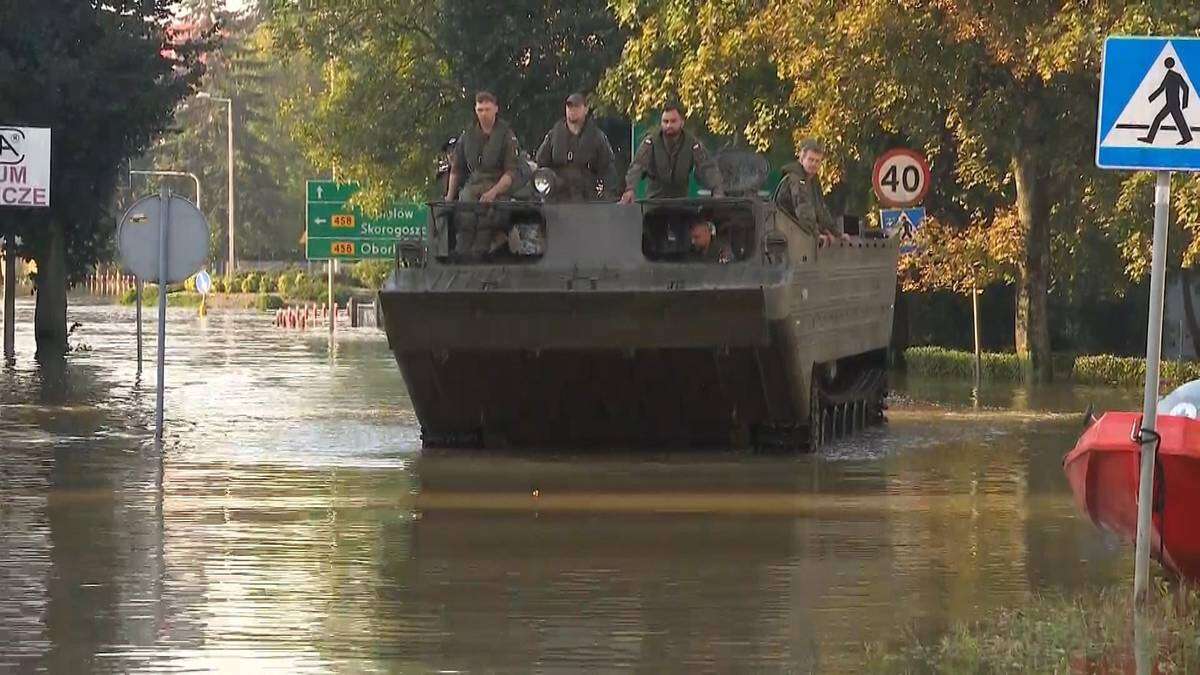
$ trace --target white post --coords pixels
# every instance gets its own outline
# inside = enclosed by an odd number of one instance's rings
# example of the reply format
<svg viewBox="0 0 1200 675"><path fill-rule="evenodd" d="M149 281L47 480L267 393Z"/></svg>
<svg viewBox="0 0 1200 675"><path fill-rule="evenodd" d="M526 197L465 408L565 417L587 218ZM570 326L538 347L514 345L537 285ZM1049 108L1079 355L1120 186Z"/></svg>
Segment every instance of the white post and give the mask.
<svg viewBox="0 0 1200 675"><path fill-rule="evenodd" d="M971 292L972 298L974 349L975 382L977 387L981 378L981 336L979 310L979 290L973 287Z"/></svg>
<svg viewBox="0 0 1200 675"><path fill-rule="evenodd" d="M1158 393L1164 295L1165 262L1167 247L1171 171L1158 171L1156 175L1155 204L1148 329L1146 355L1146 379L1144 392L1142 428L1152 432L1156 429L1156 412ZM1153 433L1143 434L1139 481L1134 590L1135 603L1139 605L1147 599L1149 583L1150 543L1154 471L1156 460L1156 446Z"/></svg>
<svg viewBox="0 0 1200 675"><path fill-rule="evenodd" d="M334 333L336 321L336 308L334 304L334 261L331 257L327 263L328 276L327 281L327 306L329 310L329 331Z"/></svg>
<svg viewBox="0 0 1200 675"><path fill-rule="evenodd" d="M164 416L165 368L165 350L167 307L167 277L168 273L167 260L168 247L167 242L169 230L170 206L171 192L164 187L160 192L160 231L158 277L158 343L157 366L156 415L156 440L161 442L163 438Z"/></svg>

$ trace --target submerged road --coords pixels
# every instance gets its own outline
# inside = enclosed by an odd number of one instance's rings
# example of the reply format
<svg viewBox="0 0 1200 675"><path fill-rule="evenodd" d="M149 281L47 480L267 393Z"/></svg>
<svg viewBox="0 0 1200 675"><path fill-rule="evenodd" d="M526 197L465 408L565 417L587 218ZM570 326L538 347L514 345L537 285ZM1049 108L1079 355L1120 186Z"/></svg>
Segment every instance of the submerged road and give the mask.
<svg viewBox="0 0 1200 675"><path fill-rule="evenodd" d="M215 314L200 320L192 309L169 310L167 440L161 454L153 447L153 322L147 323L146 373L136 378L132 308L73 304L75 353L61 366L40 367L32 361L31 303L18 303L18 362L0 374L0 670L102 671L224 670L248 672L574 670L578 669L846 671L858 667L866 644L897 639L907 628L927 637L1038 593L1113 582L1130 574L1129 554L1076 515L1059 462L1074 441L1083 405L1136 407L1140 392L1098 388L990 386L974 397L966 384L898 381L889 425L807 456L753 456L725 453L494 454L420 451L418 426L384 337L374 328L340 332L332 344L324 331L276 330L266 314Z"/></svg>

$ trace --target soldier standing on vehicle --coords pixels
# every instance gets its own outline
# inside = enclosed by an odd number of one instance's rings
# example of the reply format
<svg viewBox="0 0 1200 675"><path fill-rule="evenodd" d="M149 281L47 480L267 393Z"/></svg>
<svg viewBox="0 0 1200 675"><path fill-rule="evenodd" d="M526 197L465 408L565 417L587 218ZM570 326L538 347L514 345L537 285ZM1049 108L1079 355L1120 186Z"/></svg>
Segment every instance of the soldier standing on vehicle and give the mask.
<svg viewBox="0 0 1200 675"><path fill-rule="evenodd" d="M607 136L590 117L586 99L582 93L573 93L565 99L565 114L547 134L536 154L535 161L539 167L548 167L555 172L557 183L551 197L559 201L595 201L601 194L596 187L602 184L604 198L612 199L616 191L616 176L614 154Z"/></svg>
<svg viewBox="0 0 1200 675"><path fill-rule="evenodd" d="M840 223L834 221L824 201L818 173L825 156L824 146L816 139L806 139L800 144L799 161L783 166L784 179L776 190L776 204L795 219L803 229L818 237L825 244L836 238L849 239Z"/></svg>
<svg viewBox="0 0 1200 675"><path fill-rule="evenodd" d="M446 197L446 201L490 203L507 197L518 170L519 147L514 133L506 121L498 117L498 103L494 94L481 90L475 97L475 109L476 123L463 131L454 147ZM460 255L479 256L495 248L497 227L503 227L503 223L496 223L495 212L486 213L460 209L457 213L458 232L455 253Z"/></svg>
<svg viewBox="0 0 1200 675"><path fill-rule="evenodd" d="M644 175L649 179L647 197L652 198L680 198L688 196L689 175L694 170L699 181L711 190L714 197L723 197L723 180L718 166L698 138L683 128L684 121L683 112L678 104L670 103L663 107L660 129L648 133L640 145L626 175L626 190L620 199L620 203L629 204L633 202L635 185Z"/></svg>

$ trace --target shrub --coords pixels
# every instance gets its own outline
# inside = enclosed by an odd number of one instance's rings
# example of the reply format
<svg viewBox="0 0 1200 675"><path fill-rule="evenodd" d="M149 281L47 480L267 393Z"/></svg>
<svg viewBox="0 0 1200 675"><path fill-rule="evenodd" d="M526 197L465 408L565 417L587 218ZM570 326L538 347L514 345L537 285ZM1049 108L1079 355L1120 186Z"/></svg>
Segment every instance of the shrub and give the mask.
<svg viewBox="0 0 1200 675"><path fill-rule="evenodd" d="M1143 384L1145 377L1145 359L1140 357L1122 357L1111 355L1084 355L1056 354L1052 356L1055 378L1070 379L1078 383L1121 386ZM932 377L973 378L973 353L929 346L908 348L904 354L909 372ZM1024 361L1012 353L985 353L981 354L982 375L984 379L1019 381L1023 377ZM1162 360L1160 370L1161 379L1165 386L1172 386L1200 378L1200 362L1182 362Z"/></svg>
<svg viewBox="0 0 1200 675"><path fill-rule="evenodd" d="M222 293L226 292L226 286L224 278L220 276L214 276L212 279L212 293Z"/></svg>
<svg viewBox="0 0 1200 675"><path fill-rule="evenodd" d="M280 294L285 296L289 295L295 286L295 274L283 273L285 274L280 275L276 283L276 289Z"/></svg>
<svg viewBox="0 0 1200 675"><path fill-rule="evenodd" d="M189 292L196 292L196 276L192 275L184 281L184 289Z"/></svg>
<svg viewBox="0 0 1200 675"><path fill-rule="evenodd" d="M261 311L272 311L283 308L285 305L283 298L275 294L261 294L256 297L255 307Z"/></svg>
<svg viewBox="0 0 1200 675"><path fill-rule="evenodd" d="M258 284L256 290L260 293L271 293L275 291L277 287L277 283L274 277L270 273L266 273L258 278Z"/></svg>
<svg viewBox="0 0 1200 675"><path fill-rule="evenodd" d="M246 293L255 293L258 289L258 280L257 275L251 274L243 278L239 286L241 292Z"/></svg>
<svg viewBox="0 0 1200 675"><path fill-rule="evenodd" d="M909 372L929 376L971 378L974 373L974 353L947 349L940 347L926 346L909 348L903 353ZM1021 380L1023 361L1013 353L992 353L986 352L981 355L981 377L986 379L1005 380Z"/></svg>
<svg viewBox="0 0 1200 675"><path fill-rule="evenodd" d="M378 290L383 284L391 273L394 265L393 261L383 260L365 260L357 262L352 271L352 277L364 287L373 290Z"/></svg>

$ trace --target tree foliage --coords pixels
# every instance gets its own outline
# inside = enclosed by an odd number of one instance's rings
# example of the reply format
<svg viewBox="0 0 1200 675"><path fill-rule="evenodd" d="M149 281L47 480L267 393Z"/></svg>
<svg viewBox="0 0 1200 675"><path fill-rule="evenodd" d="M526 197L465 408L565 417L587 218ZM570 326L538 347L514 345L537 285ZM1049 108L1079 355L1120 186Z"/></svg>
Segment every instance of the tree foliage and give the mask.
<svg viewBox="0 0 1200 675"><path fill-rule="evenodd" d="M60 352L66 347L65 290L68 277L79 277L100 257L111 238L113 219L108 207L125 158L141 153L169 123L176 103L192 89L203 71L199 58L206 45L206 36L178 40L169 29L175 3L168 0L9 0L0 4L0 24L6 27L0 46L0 118L4 123L51 127L53 135L51 157L51 208L5 213L0 228L23 239L18 254L38 261L36 329L40 353Z"/></svg>
<svg viewBox="0 0 1200 675"><path fill-rule="evenodd" d="M961 240L925 250L940 259L936 268L958 265L975 270L991 229L1008 232L1015 221L1020 238L1013 264L1018 295L1016 317L1017 345L1040 370L1049 366L1048 296L1055 283L1067 280L1053 261L1067 258L1072 250L1095 250L1081 235L1090 227L1118 236L1130 274L1141 273L1137 255L1148 216L1121 209L1120 197L1135 201L1140 177L1099 172L1092 167L1100 48L1108 34L1194 34L1200 25L1200 8L1191 1L1059 0L1041 3L982 0L885 1L703 0L616 0L613 10L632 34L619 65L609 73L601 89L620 108L636 117L673 91L711 128L735 133L761 148L813 135L823 138L831 148L831 184L841 180L852 193L866 195L866 167L882 149L900 144L921 148L932 161L935 188L927 206L940 224L937 235ZM932 287L959 286L970 273L946 275L925 274ZM1192 208L1193 200L1183 197L1179 208Z"/></svg>
<svg viewBox="0 0 1200 675"><path fill-rule="evenodd" d="M206 71L201 88L213 95L232 99L235 137L235 238L238 259L289 259L301 257L304 179L315 177L299 146L289 138L280 106L302 83L319 81L298 58L285 62L270 51L272 35L255 10L228 11L225 0L191 0L181 5L182 14L195 32L214 31L221 43L205 56ZM211 258L218 261L228 259L227 212L227 120L225 104L190 97L178 109L170 131L131 168L188 171L197 175L202 186L203 209L211 225ZM160 179L137 179L134 194L139 194L158 184ZM190 181L173 179L171 185L187 195L193 190Z"/></svg>
<svg viewBox="0 0 1200 675"><path fill-rule="evenodd" d="M364 199L380 201L390 195L424 195L432 175L435 157L443 143L470 123L474 91L488 88L500 97L502 109L525 148L534 148L555 119L562 115L562 99L571 91L593 89L606 68L618 57L624 39L602 0L482 2L395 0L270 0L266 3L278 54L302 57L322 76L320 82L300 87L287 102L294 135L314 164L334 170L338 176L355 179L366 187Z"/></svg>

